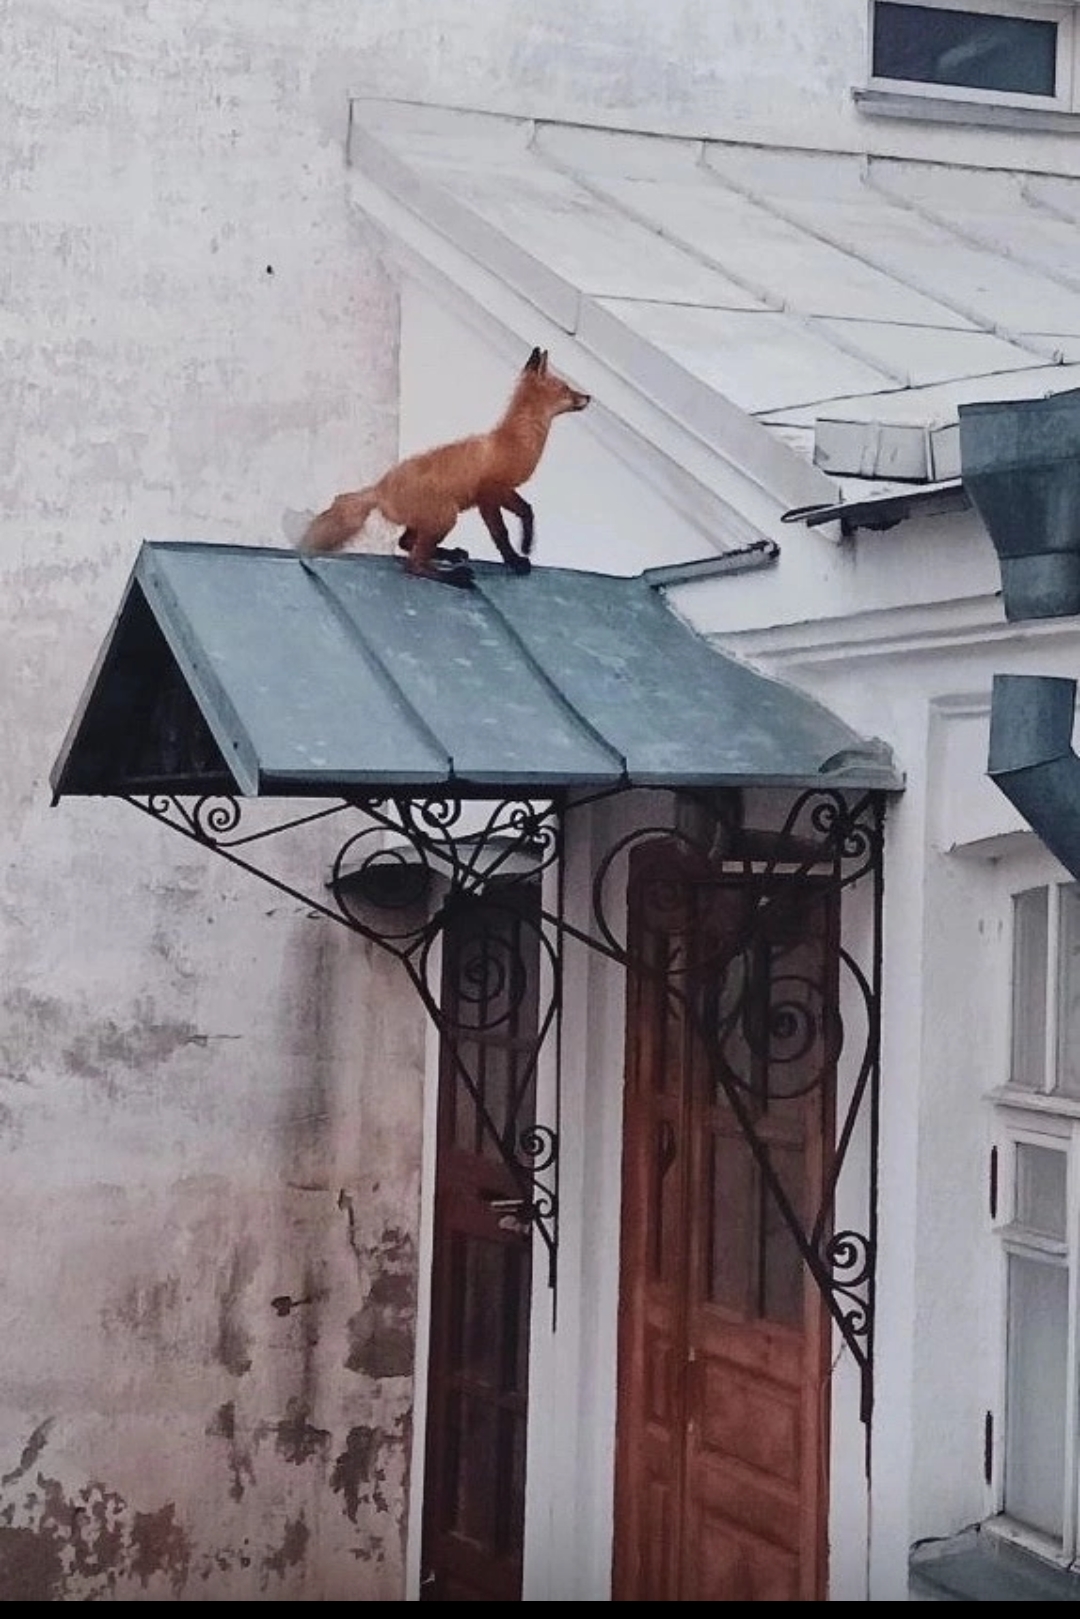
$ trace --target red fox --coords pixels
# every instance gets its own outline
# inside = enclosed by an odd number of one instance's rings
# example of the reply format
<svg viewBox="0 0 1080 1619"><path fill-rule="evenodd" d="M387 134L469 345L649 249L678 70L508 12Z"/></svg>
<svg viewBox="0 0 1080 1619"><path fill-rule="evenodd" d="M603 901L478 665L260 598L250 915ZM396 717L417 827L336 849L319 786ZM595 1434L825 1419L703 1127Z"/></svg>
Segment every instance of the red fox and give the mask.
<svg viewBox="0 0 1080 1619"><path fill-rule="evenodd" d="M534 474L556 415L586 408L591 399L548 370L548 352L534 347L520 375L504 415L493 429L413 455L390 468L378 481L361 490L338 495L328 508L311 521L299 545L307 552L335 552L358 534L374 510L404 528L397 545L407 553L407 571L464 586L473 583L465 552L439 550L463 511L476 507L506 566L517 573L529 572L534 533L534 510L517 490ZM506 510L518 517L521 525L521 552L513 548L502 513ZM458 565L447 569L436 566L436 557Z"/></svg>

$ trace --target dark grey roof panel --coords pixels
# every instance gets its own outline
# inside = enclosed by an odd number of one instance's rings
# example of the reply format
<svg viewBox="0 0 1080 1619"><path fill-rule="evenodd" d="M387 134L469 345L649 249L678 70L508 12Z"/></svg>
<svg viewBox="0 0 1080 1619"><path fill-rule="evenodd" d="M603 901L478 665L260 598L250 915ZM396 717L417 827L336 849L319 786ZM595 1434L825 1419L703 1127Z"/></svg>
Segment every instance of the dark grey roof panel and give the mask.
<svg viewBox="0 0 1080 1619"><path fill-rule="evenodd" d="M226 759L234 764L242 791L256 795L263 779L303 782L331 778L344 785L376 785L385 780L422 783L446 779L450 764L443 749L415 723L401 697L372 664L333 600L315 588L295 555L281 550L187 544L144 545L136 571L153 611Z"/></svg>
<svg viewBox="0 0 1080 1619"><path fill-rule="evenodd" d="M633 781L646 786L673 782L701 786L768 782L798 784L821 779L821 766L832 759L839 774L850 773L863 784L896 785L895 767L849 730L834 714L798 690L768 678L718 651L677 617L644 581L551 569L534 571L522 591L520 580L499 570L484 574L482 588L495 607L512 618L519 641L574 707L628 760Z"/></svg>
<svg viewBox="0 0 1080 1619"><path fill-rule="evenodd" d="M770 785L899 788L903 779L883 745L865 741L820 704L720 653L676 616L646 580L538 567L524 577L495 562L475 563L476 589L467 592L406 574L399 558L362 554L312 560L288 550L153 541L142 547L115 622L51 775L55 794L219 790L226 771L242 794L337 797L359 788L485 794L556 791L569 787Z"/></svg>
<svg viewBox="0 0 1080 1619"><path fill-rule="evenodd" d="M520 599L544 579L539 570L528 576L505 575L519 589L508 602L506 619L492 609L485 585L507 571L499 563L477 570L482 588L468 591L440 586L407 575L397 559L367 556L358 569L355 556L311 560L305 564L348 616L361 642L406 700L413 713L439 741L452 762L455 775L477 783L516 781L522 786L617 783L624 778L624 757L591 732L565 699L559 684L525 655L511 628Z"/></svg>

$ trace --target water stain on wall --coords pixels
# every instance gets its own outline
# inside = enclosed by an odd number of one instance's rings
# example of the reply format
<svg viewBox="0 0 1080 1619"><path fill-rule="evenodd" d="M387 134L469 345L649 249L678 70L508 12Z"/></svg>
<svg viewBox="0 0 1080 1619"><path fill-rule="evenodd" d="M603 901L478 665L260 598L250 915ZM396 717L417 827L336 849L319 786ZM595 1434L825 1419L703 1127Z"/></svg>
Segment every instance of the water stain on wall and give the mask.
<svg viewBox="0 0 1080 1619"><path fill-rule="evenodd" d="M287 1403L285 1416L276 1426L276 1448L286 1461L299 1465L316 1456L325 1455L329 1449L332 1437L329 1431L312 1426L309 1421L309 1412L303 1398L291 1397Z"/></svg>
<svg viewBox="0 0 1080 1619"><path fill-rule="evenodd" d="M231 1479L229 1490L230 1497L237 1502L243 1498L246 1485L255 1483L255 1471L250 1451L237 1437L235 1404L230 1401L221 1405L206 1430L208 1437L219 1437L225 1440L228 1448L228 1462Z"/></svg>
<svg viewBox="0 0 1080 1619"><path fill-rule="evenodd" d="M279 1547L264 1558L263 1566L269 1572L283 1577L289 1568L298 1566L303 1563L310 1537L310 1532L302 1514L297 1519L286 1520L282 1542Z"/></svg>
<svg viewBox="0 0 1080 1619"><path fill-rule="evenodd" d="M227 1265L217 1278L218 1328L215 1356L229 1372L238 1377L248 1372L252 1366L251 1336L243 1320L242 1309L243 1293L253 1279L257 1268L258 1254L254 1241L246 1240L236 1247Z"/></svg>

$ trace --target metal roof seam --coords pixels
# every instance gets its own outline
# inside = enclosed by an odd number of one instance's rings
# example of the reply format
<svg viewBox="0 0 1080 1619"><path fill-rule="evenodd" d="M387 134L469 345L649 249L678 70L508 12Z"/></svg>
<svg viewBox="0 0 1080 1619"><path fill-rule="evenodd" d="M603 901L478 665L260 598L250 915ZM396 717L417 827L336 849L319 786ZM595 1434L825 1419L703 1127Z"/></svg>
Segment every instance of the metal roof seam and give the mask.
<svg viewBox="0 0 1080 1619"><path fill-rule="evenodd" d="M447 777L452 780L455 774L454 760L441 739L433 730L409 699L338 597L307 559L301 556L300 561L303 572L313 583L386 688L424 738L446 761Z"/></svg>
<svg viewBox="0 0 1080 1619"><path fill-rule="evenodd" d="M785 311L784 301L750 278L730 269L714 255L690 241L681 233L659 224L644 211L633 207L615 195L597 179L587 175L572 165L561 161L542 148L538 148L536 154L545 165L568 178L590 195L618 211L621 215L666 241L705 267L717 271L749 295L757 299L769 310L780 313Z"/></svg>
<svg viewBox="0 0 1080 1619"><path fill-rule="evenodd" d="M1032 255L1009 246L1005 248L991 237L967 226L960 226L954 217L925 203L907 197L875 179L872 170L867 175L866 184L889 202L946 231L964 244L996 255L1000 255L1053 283L1072 291L1080 292L1080 277L1049 269ZM1011 343L1042 358L1053 357L1060 363L1060 349L1051 351L1029 335L1010 330L1006 334L997 322L993 328L996 334L1006 336Z"/></svg>
<svg viewBox="0 0 1080 1619"><path fill-rule="evenodd" d="M968 309L933 286L908 273L901 273L882 255L876 255L863 249L857 249L834 233L819 227L811 227L796 214L785 209L773 199L767 199L752 188L715 169L706 161L701 167L718 184L755 203L773 216L840 251L849 257L884 273L908 291L915 292L964 319L976 330L995 332L995 325L984 317Z"/></svg>
<svg viewBox="0 0 1080 1619"><path fill-rule="evenodd" d="M1024 202L1036 212L1044 213L1050 217L1073 226L1080 224L1080 210L1074 212L1032 190L1031 185L1042 179L1051 181L1059 176L1036 174L1021 175L1019 189Z"/></svg>
<svg viewBox="0 0 1080 1619"><path fill-rule="evenodd" d="M617 760L623 778L630 779L629 760L569 699L563 690L533 654L526 641L511 619L499 608L496 600L483 589L482 581L478 581L477 588L481 590L491 612L535 674L579 726L612 757Z"/></svg>
<svg viewBox="0 0 1080 1619"><path fill-rule="evenodd" d="M570 165L562 163L541 148L538 153L546 164L569 177L585 191L616 208L626 217L655 233L708 268L716 270L749 295L755 297L770 311L781 315L839 352L858 360L902 388L910 385L910 375L897 370L854 341L839 336L819 317L796 310L785 300L731 267L715 255L697 246L681 233L659 225L643 211L632 207L601 184ZM751 198L746 198L754 206L760 206Z"/></svg>

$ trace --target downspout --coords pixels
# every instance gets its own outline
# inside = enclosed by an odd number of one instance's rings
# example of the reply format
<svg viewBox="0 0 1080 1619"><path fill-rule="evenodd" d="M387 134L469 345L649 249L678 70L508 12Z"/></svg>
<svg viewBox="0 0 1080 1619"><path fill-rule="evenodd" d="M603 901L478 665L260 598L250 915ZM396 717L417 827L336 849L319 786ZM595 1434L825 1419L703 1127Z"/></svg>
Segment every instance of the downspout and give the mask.
<svg viewBox="0 0 1080 1619"><path fill-rule="evenodd" d="M1074 878L1080 877L1080 760L1072 748L1072 739L1076 681L1057 677L996 674L993 679L988 767L987 773L1049 849Z"/></svg>
<svg viewBox="0 0 1080 1619"><path fill-rule="evenodd" d="M959 406L962 482L995 545L1000 565L1005 616L1010 621L1080 615L1080 389L1043 398ZM1080 760L1072 747L1076 681L1046 676L994 675L987 773L1072 877L1080 879Z"/></svg>

